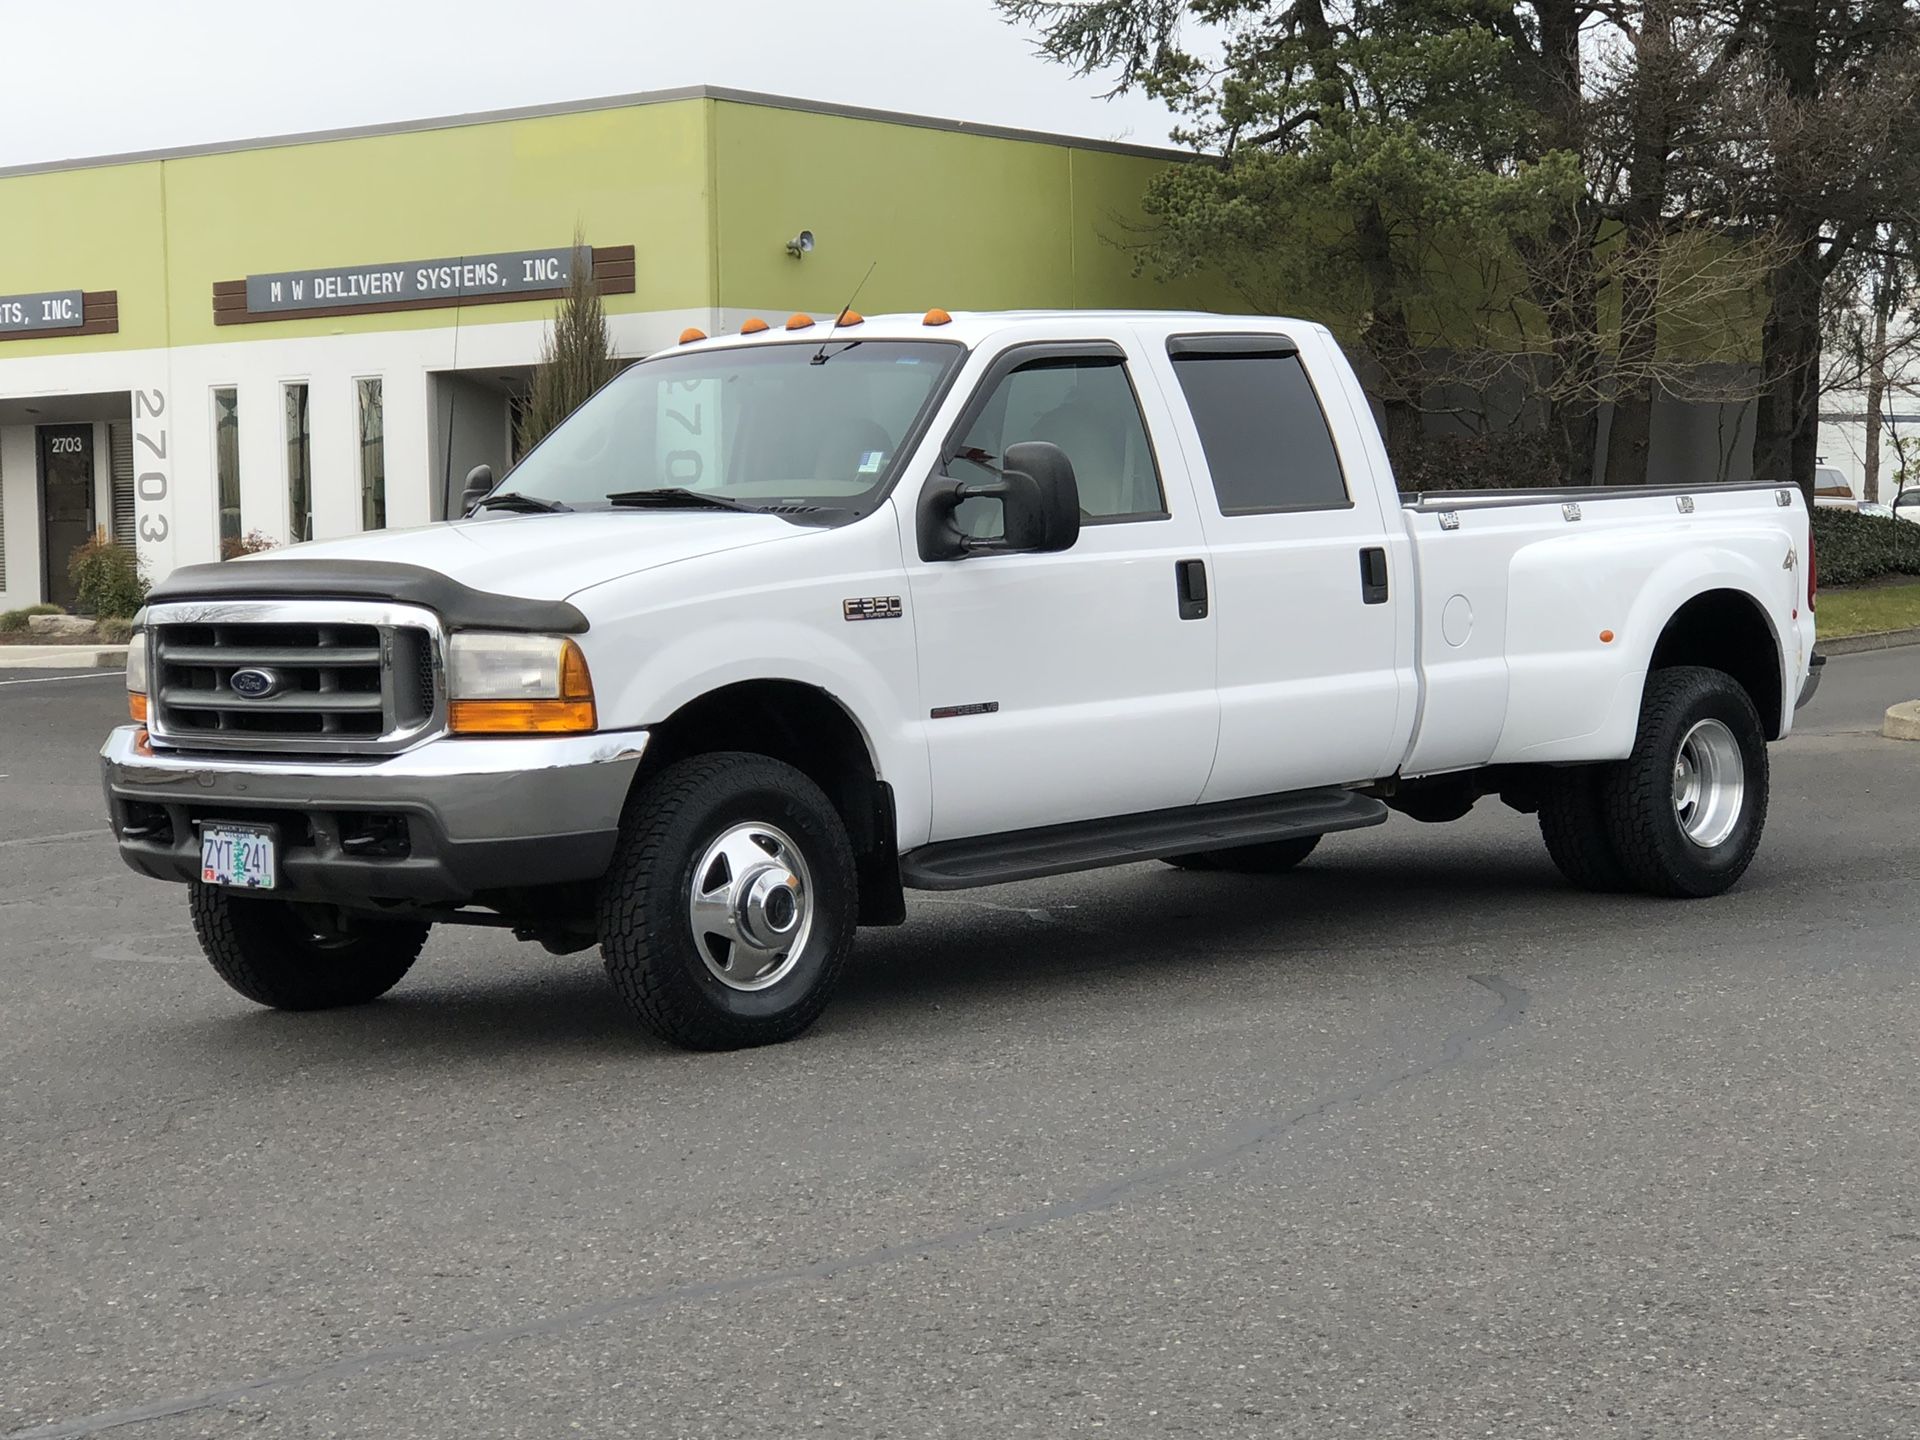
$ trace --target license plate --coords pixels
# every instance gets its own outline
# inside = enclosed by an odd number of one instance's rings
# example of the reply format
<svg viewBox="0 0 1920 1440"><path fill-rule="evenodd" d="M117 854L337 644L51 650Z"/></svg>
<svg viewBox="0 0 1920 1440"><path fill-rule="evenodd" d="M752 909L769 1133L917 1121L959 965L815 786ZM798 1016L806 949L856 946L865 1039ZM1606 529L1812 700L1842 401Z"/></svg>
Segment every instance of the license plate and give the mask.
<svg viewBox="0 0 1920 1440"><path fill-rule="evenodd" d="M270 827L207 824L201 828L201 851L202 879L205 883L238 888L271 890L275 888L277 875L275 833Z"/></svg>

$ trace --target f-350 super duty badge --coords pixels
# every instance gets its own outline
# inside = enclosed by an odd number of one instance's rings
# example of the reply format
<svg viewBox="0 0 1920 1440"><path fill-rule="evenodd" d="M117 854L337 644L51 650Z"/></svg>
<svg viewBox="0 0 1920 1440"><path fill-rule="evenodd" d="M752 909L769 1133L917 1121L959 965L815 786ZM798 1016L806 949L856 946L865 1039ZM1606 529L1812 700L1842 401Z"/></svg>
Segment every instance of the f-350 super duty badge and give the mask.
<svg viewBox="0 0 1920 1440"><path fill-rule="evenodd" d="M901 597L897 596L849 598L843 601L843 617L848 622L902 618L903 613Z"/></svg>

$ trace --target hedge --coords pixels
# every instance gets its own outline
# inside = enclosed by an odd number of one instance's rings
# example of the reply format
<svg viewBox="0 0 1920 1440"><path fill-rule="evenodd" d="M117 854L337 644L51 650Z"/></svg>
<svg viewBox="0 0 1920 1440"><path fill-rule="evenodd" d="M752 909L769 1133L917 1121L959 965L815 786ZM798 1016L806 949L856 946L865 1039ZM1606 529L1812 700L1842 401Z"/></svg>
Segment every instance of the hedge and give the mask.
<svg viewBox="0 0 1920 1440"><path fill-rule="evenodd" d="M1827 507L1816 507L1812 513L1819 585L1824 587L1856 584L1890 575L1920 575L1920 525L1903 519L1890 519Z"/></svg>
<svg viewBox="0 0 1920 1440"><path fill-rule="evenodd" d="M102 618L127 618L136 614L143 604L149 587L142 575L142 564L133 548L118 545L103 531L72 551L67 572L75 586L78 609Z"/></svg>

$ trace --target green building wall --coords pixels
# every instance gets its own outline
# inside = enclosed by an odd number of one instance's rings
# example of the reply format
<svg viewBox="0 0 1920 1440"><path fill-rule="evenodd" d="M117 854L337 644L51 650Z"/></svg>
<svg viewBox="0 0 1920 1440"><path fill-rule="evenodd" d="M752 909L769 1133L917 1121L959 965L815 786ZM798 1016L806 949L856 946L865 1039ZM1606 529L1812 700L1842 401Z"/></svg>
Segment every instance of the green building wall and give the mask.
<svg viewBox="0 0 1920 1440"><path fill-rule="evenodd" d="M564 245L577 223L592 244L636 246L636 291L607 299L612 314L701 307L836 310L872 266L861 309L1093 307L1211 308L1228 302L1202 283L1168 286L1135 274L1124 244L1150 176L1179 157L799 105L774 99L704 92L676 98L639 97L556 113L429 123L380 133L311 138L0 174L0 295L73 288L119 292L117 334L7 340L0 358L451 326L454 308L216 328L210 299L214 283L264 272ZM463 307L458 324L545 318L551 301ZM819 248L800 262L785 254L783 241L803 227L815 231Z"/></svg>

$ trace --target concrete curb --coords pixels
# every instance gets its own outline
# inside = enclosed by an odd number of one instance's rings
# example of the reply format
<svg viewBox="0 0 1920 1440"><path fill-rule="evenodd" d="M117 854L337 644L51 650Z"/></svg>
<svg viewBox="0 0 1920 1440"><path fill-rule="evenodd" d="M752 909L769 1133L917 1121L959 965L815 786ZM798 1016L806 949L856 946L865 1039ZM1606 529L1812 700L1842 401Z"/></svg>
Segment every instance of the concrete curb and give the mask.
<svg viewBox="0 0 1920 1440"><path fill-rule="evenodd" d="M1887 710L1883 720L1882 733L1884 737L1895 740L1920 741L1920 701L1910 701L1894 705Z"/></svg>
<svg viewBox="0 0 1920 1440"><path fill-rule="evenodd" d="M1920 644L1920 628L1899 629L1831 639L1823 637L1818 639L1816 648L1826 655L1843 655Z"/></svg>
<svg viewBox="0 0 1920 1440"><path fill-rule="evenodd" d="M124 645L0 645L0 670L17 669L73 669L124 668L128 647Z"/></svg>

